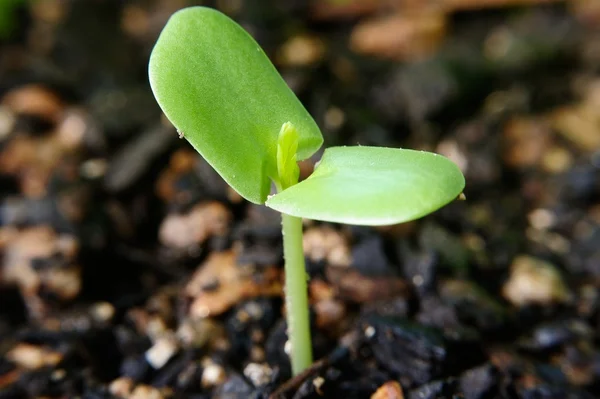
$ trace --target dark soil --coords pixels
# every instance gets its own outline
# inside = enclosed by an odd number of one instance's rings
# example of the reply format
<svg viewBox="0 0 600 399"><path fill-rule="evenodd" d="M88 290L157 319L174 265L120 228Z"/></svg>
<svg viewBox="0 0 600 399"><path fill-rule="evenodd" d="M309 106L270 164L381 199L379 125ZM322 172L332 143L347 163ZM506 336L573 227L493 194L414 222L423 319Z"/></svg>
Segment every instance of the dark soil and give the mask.
<svg viewBox="0 0 600 399"><path fill-rule="evenodd" d="M466 175L466 197L419 221L397 226L370 228L307 222L305 240L316 364L308 372L291 379L282 298L282 253L278 214L240 200L162 117L147 83L147 59L158 34L171 12L191 2L182 0L62 0L4 1L0 7L0 230L0 398L406 398L410 399L445 398L598 398L600 390L600 1L486 0L207 1L235 18L256 37L322 128L326 144L377 145L433 150L454 159ZM302 164L302 174L308 175L319 156Z"/></svg>

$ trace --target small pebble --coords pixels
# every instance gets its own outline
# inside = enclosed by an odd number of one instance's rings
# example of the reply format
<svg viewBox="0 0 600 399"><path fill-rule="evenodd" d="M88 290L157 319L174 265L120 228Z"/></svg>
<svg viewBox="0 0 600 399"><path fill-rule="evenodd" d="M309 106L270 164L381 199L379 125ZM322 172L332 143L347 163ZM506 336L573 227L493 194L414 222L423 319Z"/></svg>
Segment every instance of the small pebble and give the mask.
<svg viewBox="0 0 600 399"><path fill-rule="evenodd" d="M14 114L6 107L0 105L0 140L3 140L8 137L10 133L11 133L16 121Z"/></svg>
<svg viewBox="0 0 600 399"><path fill-rule="evenodd" d="M243 374L246 378L251 381L254 386L257 387L263 386L271 382L271 378L273 374L273 370L269 366L268 364L250 363L244 368Z"/></svg>
<svg viewBox="0 0 600 399"><path fill-rule="evenodd" d="M250 350L249 357L251 361L256 363L260 363L265 361L266 355L265 351L262 346L253 345Z"/></svg>
<svg viewBox="0 0 600 399"><path fill-rule="evenodd" d="M102 178L105 174L108 167L107 160L103 158L93 158L95 159L90 159L83 162L80 167L80 173L83 178L88 179L97 179Z"/></svg>
<svg viewBox="0 0 600 399"><path fill-rule="evenodd" d="M320 329L330 331L343 326L343 322L346 315L346 306L342 301L330 299L316 302L313 306L313 309L316 315L315 325Z"/></svg>
<svg viewBox="0 0 600 399"><path fill-rule="evenodd" d="M123 398L128 398L131 393L132 389L133 389L134 383L132 379L128 377L119 377L111 382L109 386L109 392L113 395Z"/></svg>
<svg viewBox="0 0 600 399"><path fill-rule="evenodd" d="M163 393L158 389L154 387L148 385L140 384L135 387L130 395L127 399L163 399L164 397Z"/></svg>
<svg viewBox="0 0 600 399"><path fill-rule="evenodd" d="M145 332L154 342L164 336L168 334L170 331L167 326L165 321L161 318L157 316L151 316L148 321Z"/></svg>
<svg viewBox="0 0 600 399"><path fill-rule="evenodd" d="M326 130L334 131L340 129L345 122L346 116L343 110L339 108L334 106L329 108L326 112L324 118L324 122Z"/></svg>
<svg viewBox="0 0 600 399"><path fill-rule="evenodd" d="M446 28L446 18L444 14L437 12L427 12L408 15L403 14L389 15L357 24L352 33L350 39L352 50L360 54L371 55L400 60L411 60L420 59L434 52L438 47L443 39Z"/></svg>
<svg viewBox="0 0 600 399"><path fill-rule="evenodd" d="M566 139L584 151L594 151L600 148L600 126L597 122L596 117L588 115L579 108L572 106L556 109L549 117L553 127Z"/></svg>
<svg viewBox="0 0 600 399"><path fill-rule="evenodd" d="M224 368L220 365L211 362L205 366L202 373L201 382L203 388L208 389L213 388L222 384L225 380L227 376Z"/></svg>
<svg viewBox="0 0 600 399"><path fill-rule="evenodd" d="M325 46L319 37L306 35L300 35L292 38L283 44L279 51L277 59L278 63L285 66L308 66L321 61L325 53Z"/></svg>
<svg viewBox="0 0 600 399"><path fill-rule="evenodd" d="M83 143L87 127L87 122L81 111L69 110L60 122L57 128L57 132L58 138L63 147L70 150L78 149Z"/></svg>
<svg viewBox="0 0 600 399"><path fill-rule="evenodd" d="M222 236L226 234L232 217L230 211L221 203L215 201L197 205L188 213L183 215L175 214L168 215L161 225L159 231L159 239L163 245L177 249L184 249L196 245L200 245L210 237L215 236Z"/></svg>
<svg viewBox="0 0 600 399"><path fill-rule="evenodd" d="M543 170L551 174L558 174L566 171L573 165L574 161L574 157L572 153L564 147L556 145L551 147L545 152L543 156L541 165Z"/></svg>
<svg viewBox="0 0 600 399"><path fill-rule="evenodd" d="M349 266L352 260L349 246L345 237L339 232L329 227L324 227L320 226L318 227L310 228L305 231L303 237L303 244L304 252L311 261L316 262L327 261L327 264L339 266Z"/></svg>
<svg viewBox="0 0 600 399"><path fill-rule="evenodd" d="M507 123L502 135L504 150L503 155L503 159L507 165L517 168L524 168L536 166L540 163L552 142L552 137L550 129L546 122L539 118L529 117L527 118L515 118Z"/></svg>
<svg viewBox="0 0 600 399"><path fill-rule="evenodd" d="M2 104L11 110L16 114L34 115L55 123L59 120L60 116L63 111L63 104L59 97L53 92L45 87L35 84L31 84L18 87L8 92L2 100Z"/></svg>
<svg viewBox="0 0 600 399"><path fill-rule="evenodd" d="M136 38L144 38L148 33L150 26L150 21L151 17L148 12L144 8L134 4L128 4L122 9L121 27L126 34Z"/></svg>
<svg viewBox="0 0 600 399"><path fill-rule="evenodd" d="M38 369L45 366L55 366L62 361L63 357L61 353L57 352L45 347L24 343L19 343L6 354L7 359L13 362L20 367L31 370Z"/></svg>
<svg viewBox="0 0 600 399"><path fill-rule="evenodd" d="M378 388L376 392L370 396L371 399L404 399L403 391L399 383L395 381L388 381Z"/></svg>
<svg viewBox="0 0 600 399"><path fill-rule="evenodd" d="M204 347L206 345L213 346L220 340L225 339L225 332L222 325L211 319L201 319L193 320L189 318L180 323L176 333L177 337L185 347L200 348Z"/></svg>
<svg viewBox="0 0 600 399"><path fill-rule="evenodd" d="M564 302L568 300L570 296L569 290L565 284L559 271L551 264L542 260L530 256L522 255L515 258L511 266L511 273L509 279L503 286L503 294L506 299L517 306L522 306L530 304L549 304L555 302Z"/></svg>
<svg viewBox="0 0 600 399"><path fill-rule="evenodd" d="M335 289L337 294L340 299L352 301L356 303L371 303L375 301L390 299L398 296L407 297L409 294L409 285L404 279L392 276L377 276L373 277L362 274L353 268L339 267L331 266L326 268L326 276L328 280Z"/></svg>
<svg viewBox="0 0 600 399"><path fill-rule="evenodd" d="M174 337L170 336L165 336L156 340L156 341L152 347L146 351L145 356L148 363L155 369L160 369L177 353L178 349L178 344Z"/></svg>
<svg viewBox="0 0 600 399"><path fill-rule="evenodd" d="M528 218L530 225L536 229L541 230L546 230L550 228L554 225L555 221L555 216L552 212L547 209L540 208L532 211L528 214Z"/></svg>
<svg viewBox="0 0 600 399"><path fill-rule="evenodd" d="M317 376L312 382L314 387L315 387L316 392L320 395L323 396L322 388L326 381L323 377L319 376Z"/></svg>

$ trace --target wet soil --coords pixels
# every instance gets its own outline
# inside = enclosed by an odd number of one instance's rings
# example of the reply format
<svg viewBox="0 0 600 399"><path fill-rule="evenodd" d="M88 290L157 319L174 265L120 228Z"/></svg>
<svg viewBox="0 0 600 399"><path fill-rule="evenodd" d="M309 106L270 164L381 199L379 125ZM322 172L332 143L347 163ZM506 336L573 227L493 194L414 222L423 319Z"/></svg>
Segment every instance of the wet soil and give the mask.
<svg viewBox="0 0 600 399"><path fill-rule="evenodd" d="M292 378L287 357L280 216L266 208L246 203L176 134L155 103L147 82L147 56L170 13L192 2L181 0L76 1L42 0L32 2L7 0L0 8L0 226L0 398L432 398L598 398L600 390L600 1L488 0L204 1L232 16L255 36L321 127L327 145L377 145L431 150L449 156L467 176L466 197L421 220L396 226L370 228L306 221L304 243L308 271L315 363L305 374ZM309 175L319 155L301 164L302 175Z"/></svg>

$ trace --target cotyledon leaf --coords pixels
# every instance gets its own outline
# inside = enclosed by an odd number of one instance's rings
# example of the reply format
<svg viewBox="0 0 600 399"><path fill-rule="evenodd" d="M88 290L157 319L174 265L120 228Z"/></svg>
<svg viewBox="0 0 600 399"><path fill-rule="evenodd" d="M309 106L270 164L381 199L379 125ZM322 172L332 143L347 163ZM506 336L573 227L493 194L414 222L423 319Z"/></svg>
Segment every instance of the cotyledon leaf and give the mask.
<svg viewBox="0 0 600 399"><path fill-rule="evenodd" d="M191 7L179 11L172 15L162 32L151 54L149 65L149 77L153 92L161 108L170 121L193 146L238 193L251 202L264 204L270 189L271 179L277 176L277 139L282 125L289 121L298 131L297 160L306 159L319 149L323 140L321 132L310 115L287 85L260 47L248 33L230 18L213 9L202 7Z"/></svg>
<svg viewBox="0 0 600 399"><path fill-rule="evenodd" d="M438 154L420 151L380 147L357 146L359 147L333 147L325 150L323 157L312 175L305 180L269 198L265 204L278 211L295 216L325 221L361 225L384 225L404 222L416 219L436 210L457 198L464 188L465 180L459 169L452 161Z"/></svg>

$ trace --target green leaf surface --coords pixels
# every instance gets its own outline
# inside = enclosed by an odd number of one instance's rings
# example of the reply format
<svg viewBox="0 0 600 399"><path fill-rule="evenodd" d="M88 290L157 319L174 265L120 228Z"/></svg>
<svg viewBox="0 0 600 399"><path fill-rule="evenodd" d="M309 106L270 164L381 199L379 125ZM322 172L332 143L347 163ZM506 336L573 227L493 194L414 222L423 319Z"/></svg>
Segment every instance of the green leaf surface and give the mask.
<svg viewBox="0 0 600 399"><path fill-rule="evenodd" d="M463 175L454 163L441 155L419 151L378 147L360 147L335 147L325 150L323 157L312 175L305 180L269 198L265 204L278 211L295 216L325 221L361 225L384 225L404 222L416 219L436 210L455 199L463 190L465 183Z"/></svg>
<svg viewBox="0 0 600 399"><path fill-rule="evenodd" d="M149 65L150 84L160 107L171 122L194 147L241 196L254 203L264 203L270 190L271 179L277 177L277 149L278 135L283 124L290 121L299 133L297 159L301 160L309 157L321 147L323 139L319 128L277 71L255 40L233 20L216 10L203 7L191 7L179 11L172 15L162 32L151 54Z"/></svg>

